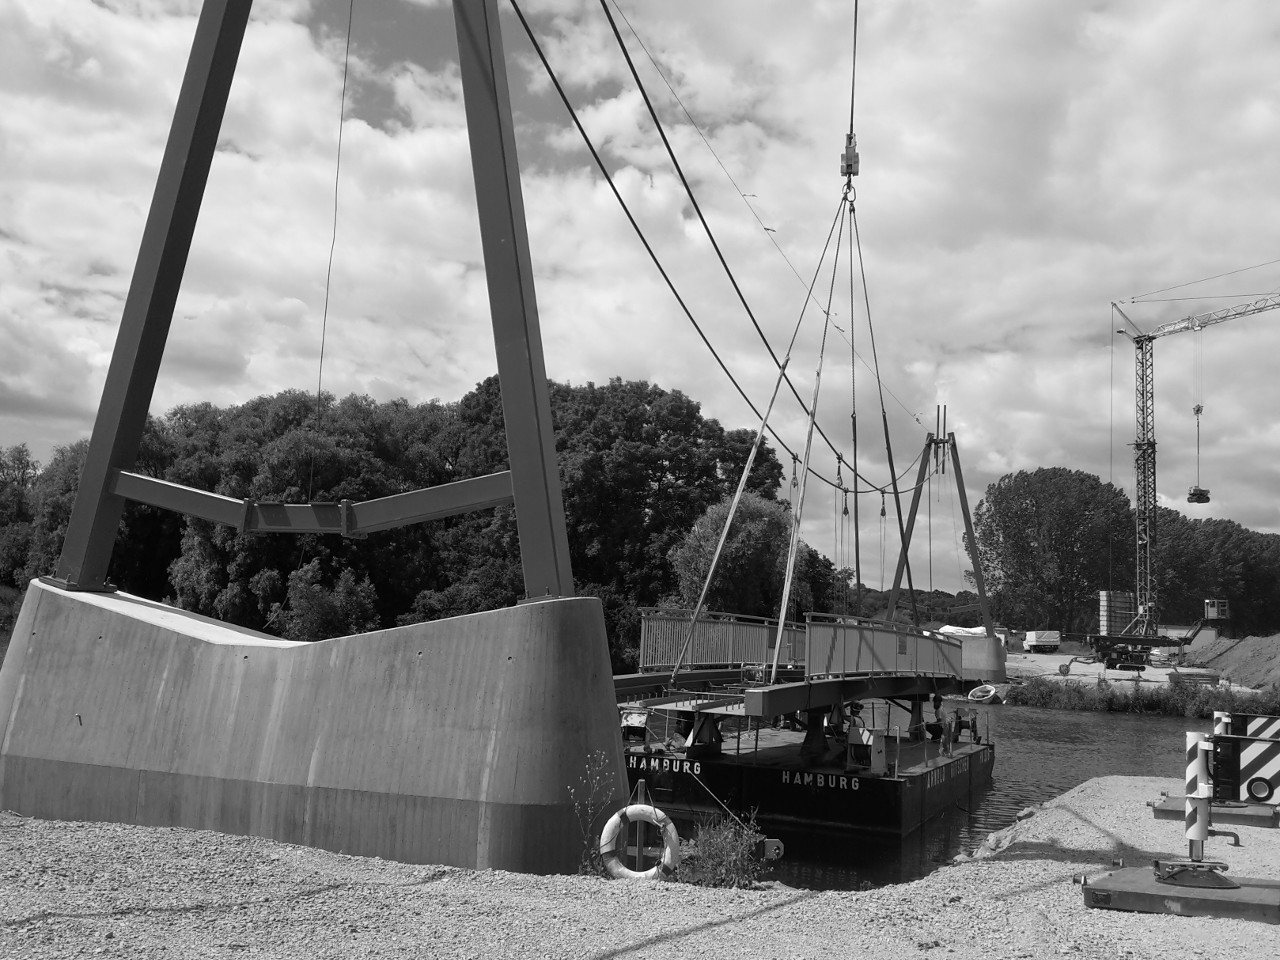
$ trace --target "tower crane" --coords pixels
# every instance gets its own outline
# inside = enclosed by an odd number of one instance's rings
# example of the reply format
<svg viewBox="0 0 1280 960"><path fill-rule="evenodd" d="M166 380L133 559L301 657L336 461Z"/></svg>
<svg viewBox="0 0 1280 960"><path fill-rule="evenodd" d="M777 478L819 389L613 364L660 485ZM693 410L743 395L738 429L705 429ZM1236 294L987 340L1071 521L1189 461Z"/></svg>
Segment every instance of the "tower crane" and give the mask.
<svg viewBox="0 0 1280 960"><path fill-rule="evenodd" d="M1124 636L1153 637L1157 634L1158 614L1157 588L1152 572L1152 562L1156 540L1156 444L1154 426L1153 342L1158 338L1188 331L1198 331L1209 325L1280 308L1280 294L1273 294L1259 300L1165 323L1144 334L1115 302L1111 306L1134 329L1134 334L1123 328L1116 331L1130 338L1136 349L1135 372L1136 437L1134 446L1136 487L1136 588L1137 616L1124 631ZM1207 492L1197 486L1191 489L1192 502L1207 502Z"/></svg>

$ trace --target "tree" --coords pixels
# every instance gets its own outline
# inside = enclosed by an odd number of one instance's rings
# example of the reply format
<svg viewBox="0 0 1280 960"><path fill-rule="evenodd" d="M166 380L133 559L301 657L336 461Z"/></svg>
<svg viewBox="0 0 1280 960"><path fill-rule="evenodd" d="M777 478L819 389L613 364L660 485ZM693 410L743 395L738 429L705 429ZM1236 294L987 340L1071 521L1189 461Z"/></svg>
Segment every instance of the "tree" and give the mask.
<svg viewBox="0 0 1280 960"><path fill-rule="evenodd" d="M1158 535L1154 565L1157 572L1159 616L1162 623L1191 624L1203 617L1204 599L1226 599L1230 605L1231 619L1227 627L1233 635L1268 635L1280 628L1280 536L1251 531L1226 519L1190 519L1174 510L1158 509Z"/></svg>
<svg viewBox="0 0 1280 960"><path fill-rule="evenodd" d="M750 616L778 617L782 597L791 529L791 512L786 505L750 492L744 493L723 548L705 604L707 609ZM710 507L670 552L670 561L678 582L679 603L693 608L701 592L732 502L731 495ZM800 541L787 617L795 618L808 611L830 612L836 592L837 574L830 560Z"/></svg>
<svg viewBox="0 0 1280 960"><path fill-rule="evenodd" d="M283 611L283 635L289 640L314 641L378 630L379 623L376 611L376 593L368 577L358 580L350 568L342 569L335 578L322 576L320 559L316 559L292 572L288 581L288 602Z"/></svg>
<svg viewBox="0 0 1280 960"><path fill-rule="evenodd" d="M996 620L1027 629L1059 629L1066 632L1085 632L1096 627L1098 590L1111 589L1115 580L1127 581L1126 573L1133 570L1133 521L1129 503L1122 491L1085 472L1054 467L1008 474L989 487L973 513L978 550L993 613Z"/></svg>

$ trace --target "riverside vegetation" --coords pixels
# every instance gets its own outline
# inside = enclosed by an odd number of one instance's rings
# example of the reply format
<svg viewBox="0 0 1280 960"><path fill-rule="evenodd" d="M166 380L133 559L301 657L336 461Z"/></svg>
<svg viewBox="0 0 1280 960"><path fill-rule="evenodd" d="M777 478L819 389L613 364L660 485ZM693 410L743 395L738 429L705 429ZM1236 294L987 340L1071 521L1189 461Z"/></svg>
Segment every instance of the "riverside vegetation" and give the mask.
<svg viewBox="0 0 1280 960"><path fill-rule="evenodd" d="M1216 711L1280 716L1280 687L1273 686L1260 690L1232 688L1195 683L1172 675L1168 683L1146 685L1129 681L1102 682L1070 680L1061 682L1037 676L1010 688L1004 699L1006 704L1057 709L1133 713L1192 718L1211 718Z"/></svg>

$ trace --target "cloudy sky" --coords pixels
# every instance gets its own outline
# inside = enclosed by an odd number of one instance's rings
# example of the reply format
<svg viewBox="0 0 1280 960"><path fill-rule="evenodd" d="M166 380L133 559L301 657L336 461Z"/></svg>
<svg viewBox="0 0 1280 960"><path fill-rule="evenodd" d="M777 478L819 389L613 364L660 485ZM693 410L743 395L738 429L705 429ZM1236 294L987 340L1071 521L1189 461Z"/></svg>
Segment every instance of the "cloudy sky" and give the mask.
<svg viewBox="0 0 1280 960"><path fill-rule="evenodd" d="M1116 334L1115 300L1141 329L1280 291L1280 6L1265 0L1059 3L1052 0L867 0L861 6L855 71L852 2L618 0L613 9L681 163L754 316L780 355L797 321L845 186L838 165L850 119L851 77L862 172L854 182L868 298L897 468L908 470L941 403L960 445L971 503L1005 472L1056 465L1088 470L1133 492L1133 344ZM235 403L285 388L316 389L331 246L322 385L338 394L454 400L495 370L450 6L434 2L355 0L344 105L348 0L258 0L247 34L152 409L159 414L184 401ZM0 0L0 445L27 442L38 459L90 432L195 24L198 0ZM501 1L548 375L567 383L643 378L687 393L729 428L758 425L659 277L569 121L507 0ZM622 193L697 321L752 400L763 410L777 372L693 212L596 0L520 0L537 36ZM1155 343L1159 494L1165 506L1280 533L1280 309ZM867 314L860 284L850 308L846 256L839 265L818 416L827 435L848 458L851 395L856 395L863 475L887 483ZM916 584L960 587L958 515L951 475L931 487L931 549L916 552ZM830 485L814 480L806 507L805 538L841 563L851 562ZM804 314L790 369L798 393L811 395L823 314L812 306ZM862 498L864 579L880 585L879 495ZM804 450L805 416L786 392L773 421L790 449ZM1197 471L1194 403L1204 404L1199 471L1210 505L1184 502ZM812 463L822 477L835 478L835 454L819 438ZM820 300L832 281L830 259L819 271Z"/></svg>

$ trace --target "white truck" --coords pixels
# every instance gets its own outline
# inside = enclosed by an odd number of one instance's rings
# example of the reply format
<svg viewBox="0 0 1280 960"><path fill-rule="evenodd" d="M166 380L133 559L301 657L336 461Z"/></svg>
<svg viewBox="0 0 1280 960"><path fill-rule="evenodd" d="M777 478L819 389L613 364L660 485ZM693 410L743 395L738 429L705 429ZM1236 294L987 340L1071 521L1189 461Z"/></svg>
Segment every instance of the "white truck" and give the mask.
<svg viewBox="0 0 1280 960"><path fill-rule="evenodd" d="M1061 642L1060 631L1030 630L1025 632L1023 643L1024 651L1032 653L1053 653L1058 650Z"/></svg>

